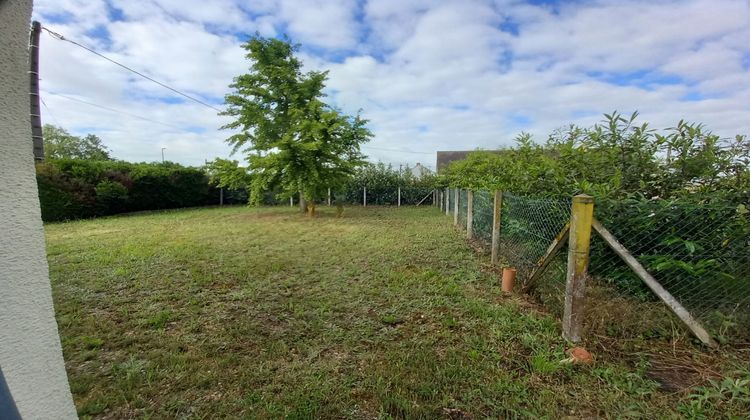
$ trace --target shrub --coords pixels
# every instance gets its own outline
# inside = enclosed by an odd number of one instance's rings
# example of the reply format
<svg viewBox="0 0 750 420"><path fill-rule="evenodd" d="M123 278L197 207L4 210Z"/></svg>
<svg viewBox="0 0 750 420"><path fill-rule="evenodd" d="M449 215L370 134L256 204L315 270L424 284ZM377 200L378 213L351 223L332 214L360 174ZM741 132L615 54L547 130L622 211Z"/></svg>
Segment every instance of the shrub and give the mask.
<svg viewBox="0 0 750 420"><path fill-rule="evenodd" d="M188 207L219 204L219 191L210 185L207 176L201 168L186 167L173 163L133 163L118 161L99 161L76 159L48 160L37 165L37 179L43 221L59 221L134 211ZM234 202L236 194L225 191L225 203Z"/></svg>
<svg viewBox="0 0 750 420"><path fill-rule="evenodd" d="M101 206L103 214L112 214L121 212L126 210L126 208L128 197L128 189L121 183L105 179L97 184L95 189L97 202Z"/></svg>

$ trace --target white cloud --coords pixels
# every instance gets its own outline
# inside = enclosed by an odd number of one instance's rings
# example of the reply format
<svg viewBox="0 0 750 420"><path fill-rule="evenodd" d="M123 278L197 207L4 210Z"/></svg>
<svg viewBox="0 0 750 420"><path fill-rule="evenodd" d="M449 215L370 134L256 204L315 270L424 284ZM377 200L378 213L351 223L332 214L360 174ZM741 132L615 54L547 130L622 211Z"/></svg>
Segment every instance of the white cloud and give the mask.
<svg viewBox="0 0 750 420"><path fill-rule="evenodd" d="M355 16L357 9L356 2L345 0L280 0L278 4L278 17L285 23L290 35L298 42L304 42L309 45L334 49L345 49L354 47L358 43L359 29Z"/></svg>
<svg viewBox="0 0 750 420"><path fill-rule="evenodd" d="M647 1L623 2L608 0L540 6L515 1L397 0L342 1L265 0L253 2L177 0L110 1L110 8L104 1L40 0L34 14L49 27L171 85L207 100L223 97L233 77L248 70L240 44L246 35L258 31L266 37L286 33L304 46L301 55L308 69L330 69L329 99L350 114L361 108L376 136L366 151L375 159L396 163L434 163L434 150L488 148L509 144L520 130L530 131L541 140L553 129L572 123L587 125L599 120L602 112L641 110L642 119L661 129L684 119L702 122L723 136L749 132L750 74L748 70L750 3L735 0ZM58 92L167 123L163 126L99 109L48 94L44 97L53 115L44 119L81 133L97 131L120 159L159 160L161 147L167 147L167 158L190 164L228 154L227 133L217 128L228 121L211 110L189 101L169 100L172 94L74 46L44 36L42 46L42 86L45 92ZM123 19L110 21L114 7Z"/></svg>

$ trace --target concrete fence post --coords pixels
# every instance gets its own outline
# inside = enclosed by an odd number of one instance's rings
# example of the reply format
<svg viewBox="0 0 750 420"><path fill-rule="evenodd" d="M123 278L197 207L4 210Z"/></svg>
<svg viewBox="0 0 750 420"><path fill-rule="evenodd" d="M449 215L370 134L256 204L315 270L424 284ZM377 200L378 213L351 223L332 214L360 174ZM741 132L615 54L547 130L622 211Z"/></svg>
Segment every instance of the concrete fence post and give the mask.
<svg viewBox="0 0 750 420"><path fill-rule="evenodd" d="M445 214L448 215L450 214L450 210L449 206L450 202L450 188L446 188L445 195L444 193L445 203Z"/></svg>
<svg viewBox="0 0 750 420"><path fill-rule="evenodd" d="M460 193L460 188L455 188L454 197L455 197L454 202L454 226L458 226L459 207Z"/></svg>
<svg viewBox="0 0 750 420"><path fill-rule="evenodd" d="M327 205L330 206L331 206L331 190L329 187L327 190Z"/></svg>
<svg viewBox="0 0 750 420"><path fill-rule="evenodd" d="M293 201L293 197L290 197L289 201L290 205L290 207L293 207L294 206Z"/></svg>
<svg viewBox="0 0 750 420"><path fill-rule="evenodd" d="M473 190L468 190L467 193L467 224L466 228L467 232L467 239L473 239L473 205L474 203Z"/></svg>
<svg viewBox="0 0 750 420"><path fill-rule="evenodd" d="M501 229L502 205L503 199L503 195L502 191L496 190L494 193L493 216L492 234L491 257L491 264L497 265L499 256L499 248Z"/></svg>
<svg viewBox="0 0 750 420"><path fill-rule="evenodd" d="M572 342L580 341L584 315L585 293L589 258L590 242L593 218L594 201L592 197L587 195L578 195L573 198L570 224L569 245L567 265L565 302L563 320L563 337Z"/></svg>
<svg viewBox="0 0 750 420"><path fill-rule="evenodd" d="M363 187L363 207L366 207L367 205L367 192L366 187Z"/></svg>
<svg viewBox="0 0 750 420"><path fill-rule="evenodd" d="M398 187L398 202L397 207L400 207L401 205L401 187Z"/></svg>

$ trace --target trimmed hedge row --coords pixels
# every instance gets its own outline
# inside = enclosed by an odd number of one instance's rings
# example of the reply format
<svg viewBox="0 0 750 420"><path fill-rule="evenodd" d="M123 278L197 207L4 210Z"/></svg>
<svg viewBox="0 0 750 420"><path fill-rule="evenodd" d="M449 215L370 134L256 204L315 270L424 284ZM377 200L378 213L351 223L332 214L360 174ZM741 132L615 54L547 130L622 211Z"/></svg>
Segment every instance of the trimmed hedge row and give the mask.
<svg viewBox="0 0 750 420"><path fill-rule="evenodd" d="M209 184L209 179L200 168L187 167L174 163L132 163L120 161L103 161L71 159L50 160L37 164L36 171L43 221L58 221L92 217L127 212L211 205L219 204L219 190ZM228 204L246 202L247 196L241 192L225 193L224 202Z"/></svg>

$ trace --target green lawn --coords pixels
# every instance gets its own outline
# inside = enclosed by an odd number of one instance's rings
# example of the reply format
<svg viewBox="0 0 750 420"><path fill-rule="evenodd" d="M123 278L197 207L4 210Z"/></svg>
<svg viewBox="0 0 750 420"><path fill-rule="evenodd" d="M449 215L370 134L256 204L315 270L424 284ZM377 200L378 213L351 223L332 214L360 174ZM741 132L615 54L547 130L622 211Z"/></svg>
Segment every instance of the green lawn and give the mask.
<svg viewBox="0 0 750 420"><path fill-rule="evenodd" d="M485 256L477 255L436 208L347 208L340 219L327 207L315 220L287 208L226 207L124 216L46 226L49 260L57 315L68 373L79 414L84 417L301 418L461 418L546 416L550 417L635 416L657 417L675 415L688 401L685 393L659 392L657 382L647 379L648 358L598 354L594 366L575 366L558 363L567 357L558 322L517 297L502 297Z"/></svg>

